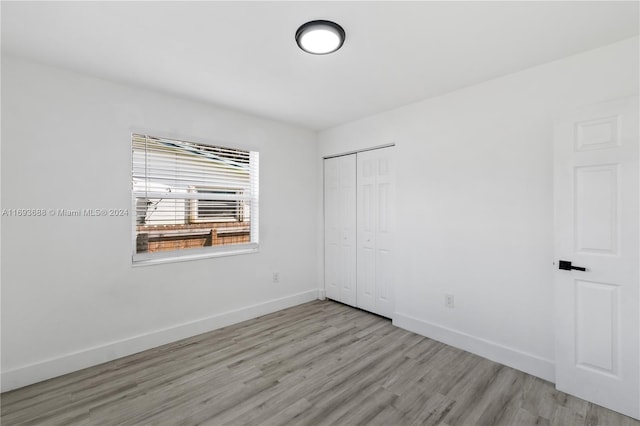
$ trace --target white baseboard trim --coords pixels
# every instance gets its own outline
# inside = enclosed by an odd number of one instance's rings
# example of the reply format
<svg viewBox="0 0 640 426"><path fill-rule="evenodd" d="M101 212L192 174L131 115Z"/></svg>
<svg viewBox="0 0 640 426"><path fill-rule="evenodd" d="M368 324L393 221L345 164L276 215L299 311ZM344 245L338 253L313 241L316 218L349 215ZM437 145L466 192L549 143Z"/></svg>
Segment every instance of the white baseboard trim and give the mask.
<svg viewBox="0 0 640 426"><path fill-rule="evenodd" d="M405 314L395 313L393 317L393 324L396 326L480 356L527 373L551 382L555 382L555 367L553 361L488 340L470 335L463 332L425 321Z"/></svg>
<svg viewBox="0 0 640 426"><path fill-rule="evenodd" d="M282 298L276 299L174 326L158 330L64 355L11 370L2 372L0 378L2 392L18 388L116 359L213 330L254 318L318 299L318 290L314 289Z"/></svg>

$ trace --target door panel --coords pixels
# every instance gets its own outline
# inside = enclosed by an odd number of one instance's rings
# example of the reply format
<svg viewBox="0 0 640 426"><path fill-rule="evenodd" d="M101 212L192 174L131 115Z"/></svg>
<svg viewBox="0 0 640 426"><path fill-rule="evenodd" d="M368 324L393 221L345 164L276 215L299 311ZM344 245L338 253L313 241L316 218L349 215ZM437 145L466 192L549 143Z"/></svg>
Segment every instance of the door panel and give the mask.
<svg viewBox="0 0 640 426"><path fill-rule="evenodd" d="M363 153L358 153L358 175L357 184L358 202L357 206L358 216L357 264L358 268L357 280L358 284L358 307L375 313L376 260L375 245L376 208L375 179L375 163L373 158L363 157Z"/></svg>
<svg viewBox="0 0 640 426"><path fill-rule="evenodd" d="M338 162L334 161L324 161L324 201L325 209L324 213L325 245L325 288L326 296L333 299L340 299L339 277L338 274L341 268L340 263L339 228L339 216L338 203L339 189L338 185L339 179Z"/></svg>
<svg viewBox="0 0 640 426"><path fill-rule="evenodd" d="M640 217L638 206L640 188L638 170L638 98L634 97L581 109L569 115L555 125L555 165L554 184L556 269L561 258L587 270L555 270L556 312L556 385L558 389L634 417L640 417L640 373L639 246L639 231Z"/></svg>
<svg viewBox="0 0 640 426"><path fill-rule="evenodd" d="M324 204L325 232L325 289L327 297L354 306L356 305L356 160L355 155L348 155L324 160L324 192L325 200Z"/></svg>
<svg viewBox="0 0 640 426"><path fill-rule="evenodd" d="M360 265L358 273L358 298L357 296L358 305L357 306L363 309L371 311L375 310L375 288L376 282L375 259L375 251L373 247L361 247L359 251L358 264Z"/></svg>
<svg viewBox="0 0 640 426"><path fill-rule="evenodd" d="M618 178L618 164L575 167L575 223L576 251L583 253L617 254L619 231L618 214L619 206L618 191L619 193Z"/></svg>
<svg viewBox="0 0 640 426"><path fill-rule="evenodd" d="M576 280L576 364L583 368L592 369L618 376L617 359L619 352L618 344L619 340L619 328L617 322L617 314L619 310L619 297L618 286L605 283L597 283L580 280ZM597 316L592 313L599 312Z"/></svg>
<svg viewBox="0 0 640 426"><path fill-rule="evenodd" d="M393 263L392 252L382 249L377 252L376 264L377 288L377 301L379 305L382 304L381 308L388 312L392 307L383 306L386 304L392 303L394 287L393 286Z"/></svg>
<svg viewBox="0 0 640 426"><path fill-rule="evenodd" d="M394 308L393 286L394 268L393 256L394 206L394 195L392 157L393 148L385 148L357 153L358 165L358 177L357 181L358 191L358 225L357 254L358 306L375 313L389 317L393 316Z"/></svg>

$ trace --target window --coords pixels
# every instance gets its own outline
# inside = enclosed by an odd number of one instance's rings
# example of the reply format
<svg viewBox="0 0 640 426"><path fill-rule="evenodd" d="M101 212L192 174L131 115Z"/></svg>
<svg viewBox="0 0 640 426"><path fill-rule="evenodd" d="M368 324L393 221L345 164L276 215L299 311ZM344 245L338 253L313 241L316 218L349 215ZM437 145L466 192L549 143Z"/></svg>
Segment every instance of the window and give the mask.
<svg viewBox="0 0 640 426"><path fill-rule="evenodd" d="M134 263L152 263L169 259L178 260L257 251L258 242L258 152L249 151L132 133L132 191L135 214L133 259Z"/></svg>
<svg viewBox="0 0 640 426"><path fill-rule="evenodd" d="M236 221L240 222L244 221L244 215L243 202L235 200L215 200L206 198L204 199L197 199L191 200L190 209L190 218L193 223L199 222L218 221ZM219 194L224 196L231 195L242 196L243 190L223 189L199 188L194 188L193 192L207 194Z"/></svg>

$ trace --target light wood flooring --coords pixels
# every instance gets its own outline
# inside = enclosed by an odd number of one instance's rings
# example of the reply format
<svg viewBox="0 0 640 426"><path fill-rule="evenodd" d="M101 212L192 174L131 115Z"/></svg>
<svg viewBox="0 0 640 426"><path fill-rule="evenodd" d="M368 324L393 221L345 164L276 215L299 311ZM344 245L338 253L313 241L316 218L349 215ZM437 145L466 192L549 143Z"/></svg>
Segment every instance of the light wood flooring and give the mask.
<svg viewBox="0 0 640 426"><path fill-rule="evenodd" d="M3 426L18 424L59 425L192 425L199 424L222 425L329 425L490 425L640 425L638 421L555 390L551 383L435 341L392 326L389 320L330 301L315 301L26 387L1 395L1 422Z"/></svg>

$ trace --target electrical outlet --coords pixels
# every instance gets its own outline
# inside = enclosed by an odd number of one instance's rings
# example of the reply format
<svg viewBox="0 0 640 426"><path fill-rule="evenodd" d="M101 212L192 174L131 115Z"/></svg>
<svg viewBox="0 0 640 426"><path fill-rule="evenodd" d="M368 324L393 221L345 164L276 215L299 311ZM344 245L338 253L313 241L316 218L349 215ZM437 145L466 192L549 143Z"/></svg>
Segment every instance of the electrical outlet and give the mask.
<svg viewBox="0 0 640 426"><path fill-rule="evenodd" d="M279 272L274 272L272 276L272 282L275 283L279 283L280 281L279 276Z"/></svg>
<svg viewBox="0 0 640 426"><path fill-rule="evenodd" d="M454 308L454 296L450 294L445 294L445 307L452 309Z"/></svg>

